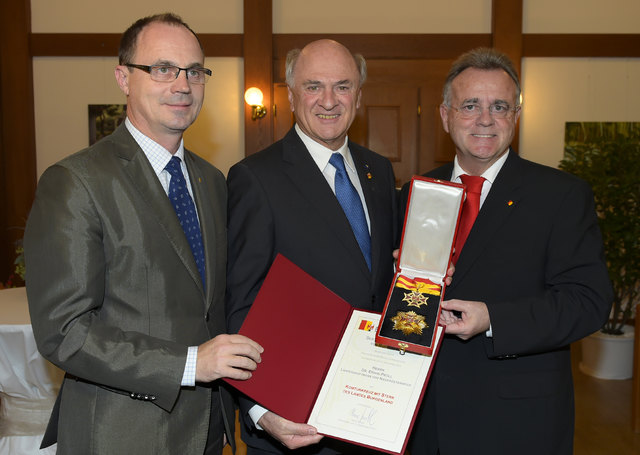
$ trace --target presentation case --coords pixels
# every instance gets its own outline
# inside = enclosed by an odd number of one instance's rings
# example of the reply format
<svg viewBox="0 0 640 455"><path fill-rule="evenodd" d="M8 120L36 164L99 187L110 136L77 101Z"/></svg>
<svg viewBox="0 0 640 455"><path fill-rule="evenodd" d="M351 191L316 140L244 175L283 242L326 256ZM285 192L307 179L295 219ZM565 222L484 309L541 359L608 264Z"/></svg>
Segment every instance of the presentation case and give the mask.
<svg viewBox="0 0 640 455"><path fill-rule="evenodd" d="M398 349L403 353L407 351L429 355L433 353L441 306L444 295L446 274L451 260L457 227L466 193L464 185L451 182L421 177L414 177L411 182L404 222L396 273L389 292L375 340L378 344Z"/></svg>

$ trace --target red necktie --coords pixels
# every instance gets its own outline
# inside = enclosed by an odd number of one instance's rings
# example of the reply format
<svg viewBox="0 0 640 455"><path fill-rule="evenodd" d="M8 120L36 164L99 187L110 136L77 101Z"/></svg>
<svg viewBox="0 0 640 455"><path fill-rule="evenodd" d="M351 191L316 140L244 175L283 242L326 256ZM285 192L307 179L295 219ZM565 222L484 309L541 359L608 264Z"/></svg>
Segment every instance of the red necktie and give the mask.
<svg viewBox="0 0 640 455"><path fill-rule="evenodd" d="M483 184L485 180L483 177L477 176L461 175L461 181L465 184L467 192L463 206L456 239L454 258L454 263L457 262L465 242L478 214L480 206L480 198Z"/></svg>

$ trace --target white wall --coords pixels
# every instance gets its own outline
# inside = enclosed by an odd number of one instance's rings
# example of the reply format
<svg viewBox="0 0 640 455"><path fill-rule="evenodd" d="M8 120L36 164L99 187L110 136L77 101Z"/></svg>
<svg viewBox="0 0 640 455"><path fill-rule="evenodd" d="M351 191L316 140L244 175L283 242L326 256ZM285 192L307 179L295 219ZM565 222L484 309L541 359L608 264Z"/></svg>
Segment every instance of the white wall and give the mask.
<svg viewBox="0 0 640 455"><path fill-rule="evenodd" d="M638 33L640 29L640 1L635 0L523 0L523 33L567 33L586 34L609 33Z"/></svg>
<svg viewBox="0 0 640 455"><path fill-rule="evenodd" d="M528 159L556 167L563 156L565 122L594 121L640 121L640 59L600 59L578 58L565 59L551 58L525 58L522 65L523 81L523 112L521 117L520 142L520 154Z"/></svg>
<svg viewBox="0 0 640 455"><path fill-rule="evenodd" d="M491 8L492 0L450 0L446 1L426 0L400 0L396 1L380 0L325 0L321 2L313 2L306 0L273 0L273 33L491 33Z"/></svg>
<svg viewBox="0 0 640 455"><path fill-rule="evenodd" d="M31 9L32 31L36 33L121 33L138 18L158 13L173 12L180 15L196 33L243 33L243 0L181 0L177 2L173 0L110 0L106 2L91 0L31 0Z"/></svg>

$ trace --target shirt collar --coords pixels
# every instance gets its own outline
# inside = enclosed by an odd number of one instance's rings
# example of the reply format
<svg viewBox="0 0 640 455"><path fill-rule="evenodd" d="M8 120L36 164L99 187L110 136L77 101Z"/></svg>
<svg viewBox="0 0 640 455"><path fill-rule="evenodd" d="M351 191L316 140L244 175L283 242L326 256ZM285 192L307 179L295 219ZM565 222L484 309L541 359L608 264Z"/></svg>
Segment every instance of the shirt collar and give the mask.
<svg viewBox="0 0 640 455"><path fill-rule="evenodd" d="M348 137L346 137L343 145L337 150L332 150L317 142L304 133L296 122L295 127L296 132L304 144L320 170L324 170L328 164L332 154L336 152L340 153L343 157L345 164L349 169L350 171L355 172L355 166L348 147Z"/></svg>
<svg viewBox="0 0 640 455"><path fill-rule="evenodd" d="M184 150L183 139L181 139L178 149L174 155L173 155L165 148L138 130L127 117L125 120L125 125L130 133L139 145L152 166L156 174L159 175L165 168L172 156L177 156L184 164Z"/></svg>
<svg viewBox="0 0 640 455"><path fill-rule="evenodd" d="M484 172L481 176L486 180L493 184L500 170L506 161L509 154L509 149ZM452 178L451 180L457 182L461 182L460 175L468 174L460 165L458 159L457 154L454 160L454 168Z"/></svg>

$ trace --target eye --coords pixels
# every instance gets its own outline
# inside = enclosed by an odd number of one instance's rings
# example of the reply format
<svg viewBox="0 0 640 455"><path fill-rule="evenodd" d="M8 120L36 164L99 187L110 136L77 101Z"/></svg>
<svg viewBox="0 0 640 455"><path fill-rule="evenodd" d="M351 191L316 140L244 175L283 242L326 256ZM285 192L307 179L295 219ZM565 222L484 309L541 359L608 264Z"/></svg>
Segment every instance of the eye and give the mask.
<svg viewBox="0 0 640 455"><path fill-rule="evenodd" d="M319 86L315 85L310 85L306 87L306 90L310 92L317 92L319 90Z"/></svg>
<svg viewBox="0 0 640 455"><path fill-rule="evenodd" d="M509 110L509 108L507 105L501 104L495 104L491 106L491 110L496 113L501 113Z"/></svg>
<svg viewBox="0 0 640 455"><path fill-rule="evenodd" d="M345 85L341 85L337 87L337 90L341 92L346 92L350 90L350 87Z"/></svg>
<svg viewBox="0 0 640 455"><path fill-rule="evenodd" d="M160 74L167 74L171 73L171 66L158 66L154 69Z"/></svg>
<svg viewBox="0 0 640 455"><path fill-rule="evenodd" d="M198 68L192 68L187 70L188 74L188 77L191 78L197 79L201 77L204 74L202 70Z"/></svg>
<svg viewBox="0 0 640 455"><path fill-rule="evenodd" d="M460 109L461 111L468 112L474 112L478 110L479 106L477 104L473 104L469 103L471 104L464 104Z"/></svg>

